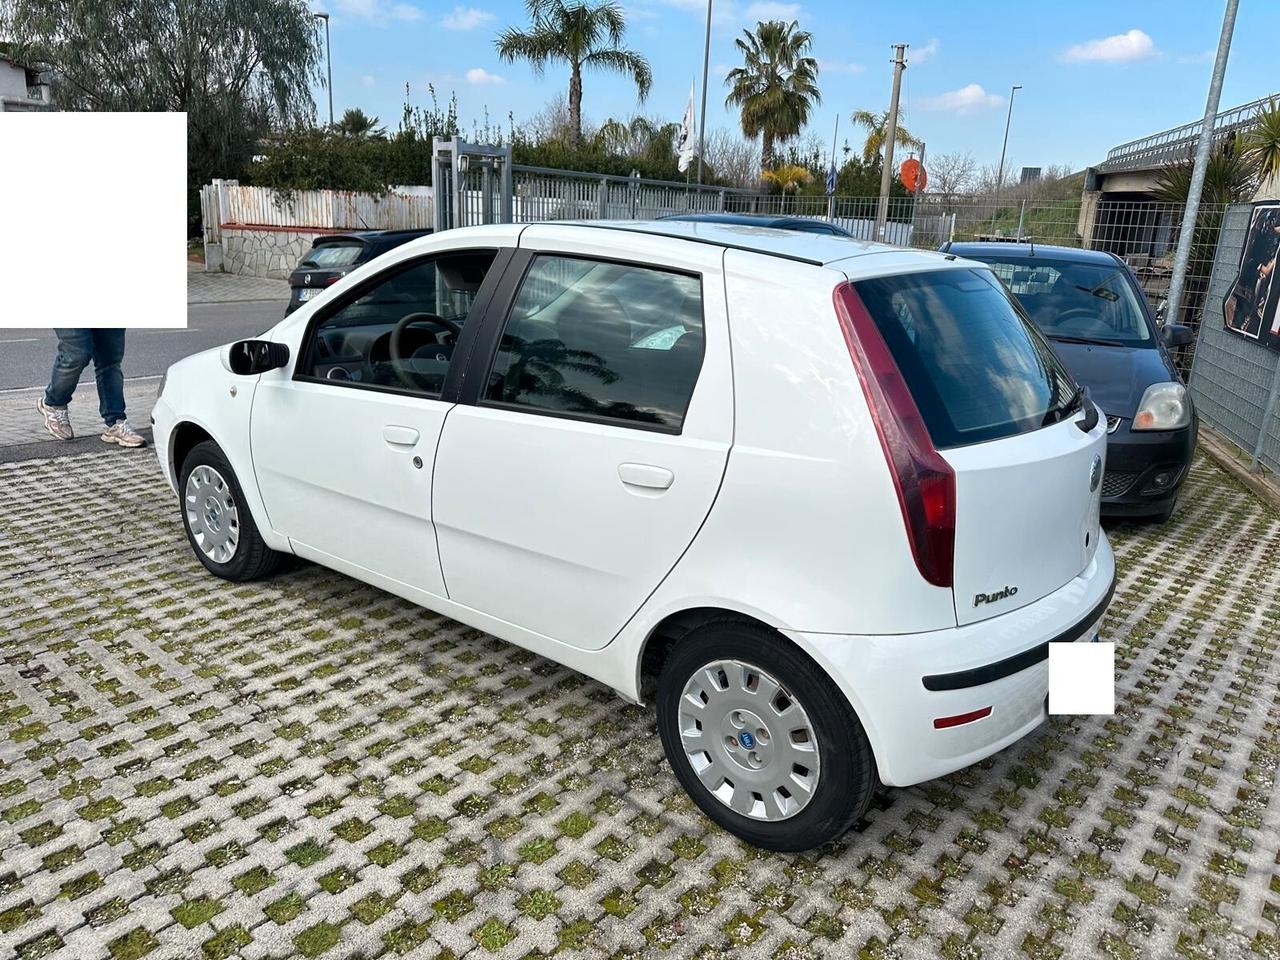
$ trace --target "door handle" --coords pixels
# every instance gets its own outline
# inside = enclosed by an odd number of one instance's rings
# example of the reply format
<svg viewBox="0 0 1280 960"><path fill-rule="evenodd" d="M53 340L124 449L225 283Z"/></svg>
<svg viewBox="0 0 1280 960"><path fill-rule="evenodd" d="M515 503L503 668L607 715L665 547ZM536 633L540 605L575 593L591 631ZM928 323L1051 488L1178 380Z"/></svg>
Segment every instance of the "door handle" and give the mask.
<svg viewBox="0 0 1280 960"><path fill-rule="evenodd" d="M618 473L621 480L625 485L647 488L657 490L666 490L672 486L674 479L674 473L666 468L653 465L633 463L621 463L618 468Z"/></svg>
<svg viewBox="0 0 1280 960"><path fill-rule="evenodd" d="M383 428L382 436L388 444L395 446L411 447L415 445L419 438L419 432L415 428L393 425L388 425Z"/></svg>

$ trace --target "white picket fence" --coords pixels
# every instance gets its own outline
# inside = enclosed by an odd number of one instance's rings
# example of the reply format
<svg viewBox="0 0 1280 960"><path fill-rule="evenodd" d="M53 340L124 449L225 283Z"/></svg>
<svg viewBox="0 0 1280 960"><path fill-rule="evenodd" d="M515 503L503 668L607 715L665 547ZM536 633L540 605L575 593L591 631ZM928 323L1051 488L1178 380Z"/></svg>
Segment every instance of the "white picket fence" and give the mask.
<svg viewBox="0 0 1280 960"><path fill-rule="evenodd" d="M205 244L220 242L222 227L259 227L304 228L318 231L364 229L427 229L433 225L433 201L428 187L400 188L381 196L371 194L334 190L294 191L288 194L261 187L242 185L235 181L215 180L200 191Z"/></svg>

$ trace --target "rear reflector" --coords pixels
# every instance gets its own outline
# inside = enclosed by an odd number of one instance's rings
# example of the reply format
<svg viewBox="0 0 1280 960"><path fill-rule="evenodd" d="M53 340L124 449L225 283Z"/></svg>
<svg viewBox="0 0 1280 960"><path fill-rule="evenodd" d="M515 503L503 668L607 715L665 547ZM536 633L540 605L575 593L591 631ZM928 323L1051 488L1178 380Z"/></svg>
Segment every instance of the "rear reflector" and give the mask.
<svg viewBox="0 0 1280 960"><path fill-rule="evenodd" d="M990 716L993 707L988 706L981 709L958 715L933 719L933 725L935 729L944 729L969 723Z"/></svg>
<svg viewBox="0 0 1280 960"><path fill-rule="evenodd" d="M951 589L953 582L956 497L954 471L936 450L913 396L875 322L850 282L835 288L834 301L841 329L869 406L885 457L890 467L916 565L926 582Z"/></svg>

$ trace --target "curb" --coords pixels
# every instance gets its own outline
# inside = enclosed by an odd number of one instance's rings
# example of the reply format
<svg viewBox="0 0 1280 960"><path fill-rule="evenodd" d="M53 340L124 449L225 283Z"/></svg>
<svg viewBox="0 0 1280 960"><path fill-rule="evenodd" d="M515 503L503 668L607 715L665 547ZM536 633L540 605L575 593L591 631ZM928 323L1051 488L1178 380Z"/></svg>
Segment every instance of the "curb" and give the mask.
<svg viewBox="0 0 1280 960"><path fill-rule="evenodd" d="M1199 447L1230 475L1275 510L1280 511L1280 490L1275 481L1268 480L1268 473L1251 471L1247 462L1241 460L1242 454L1234 444L1213 428L1201 422L1199 434Z"/></svg>
<svg viewBox="0 0 1280 960"><path fill-rule="evenodd" d="M0 446L0 464L15 463L37 460L57 459L82 455L117 454L132 454L152 450L152 428L146 427L136 431L147 440L146 446L139 448L122 448L115 444L103 442L95 432L66 441L54 439Z"/></svg>

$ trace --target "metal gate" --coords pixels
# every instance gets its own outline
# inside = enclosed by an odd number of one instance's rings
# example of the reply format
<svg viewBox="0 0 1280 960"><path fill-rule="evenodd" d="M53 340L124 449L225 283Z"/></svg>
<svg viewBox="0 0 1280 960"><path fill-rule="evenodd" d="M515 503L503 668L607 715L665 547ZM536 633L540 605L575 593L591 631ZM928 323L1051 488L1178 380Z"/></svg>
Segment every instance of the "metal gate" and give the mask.
<svg viewBox="0 0 1280 960"><path fill-rule="evenodd" d="M511 148L467 143L458 136L451 139L435 138L433 142L432 188L434 203L434 227L437 232L457 227L513 221Z"/></svg>

